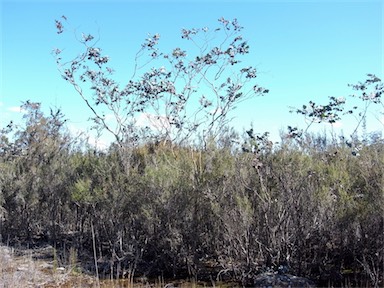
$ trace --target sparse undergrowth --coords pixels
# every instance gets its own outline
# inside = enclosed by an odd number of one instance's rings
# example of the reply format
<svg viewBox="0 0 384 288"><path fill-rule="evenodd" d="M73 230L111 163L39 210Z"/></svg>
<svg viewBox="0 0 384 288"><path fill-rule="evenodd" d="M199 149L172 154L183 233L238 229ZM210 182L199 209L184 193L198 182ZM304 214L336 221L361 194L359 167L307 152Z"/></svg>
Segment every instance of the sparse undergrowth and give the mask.
<svg viewBox="0 0 384 288"><path fill-rule="evenodd" d="M150 280L139 276L133 283L130 279L97 280L95 276L91 276L81 272L73 266L63 267L57 267L54 258L55 253L53 247L49 246L37 249L16 249L4 246L0 246L0 288L27 288L31 287L48 288L72 288L70 287L85 288L97 287L106 288L148 288L174 287L185 288L211 287L220 287L224 288L237 287L234 283L208 283L202 282L196 283L183 280L165 282L161 277Z"/></svg>
<svg viewBox="0 0 384 288"><path fill-rule="evenodd" d="M38 287L95 287L96 278L82 274L76 273L73 268L69 266L67 267L58 266L56 261L53 259L54 249L50 246L38 249L27 249L17 250L13 248L4 246L0 246L0 287L4 288L13 287L17 288Z"/></svg>

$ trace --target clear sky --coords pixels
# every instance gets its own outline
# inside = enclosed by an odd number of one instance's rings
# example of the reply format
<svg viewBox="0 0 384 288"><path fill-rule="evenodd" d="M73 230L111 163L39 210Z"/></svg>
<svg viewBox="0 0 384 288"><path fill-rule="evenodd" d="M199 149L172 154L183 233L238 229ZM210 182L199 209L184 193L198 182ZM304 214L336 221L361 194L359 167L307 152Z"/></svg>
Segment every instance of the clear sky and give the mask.
<svg viewBox="0 0 384 288"><path fill-rule="evenodd" d="M132 57L148 33L159 33L164 47L177 47L181 40L179 31L184 28L217 27L217 18L237 19L244 28L241 35L250 42L251 52L247 59L250 65L256 66L259 72L258 82L271 91L267 96L250 100L237 107L233 124L240 129L249 127L252 121L256 132L268 131L277 136L281 128L291 125L305 126L303 118L289 113L289 106L300 106L311 100L325 104L328 96L347 97L353 92L346 84L365 80L366 73L372 73L383 79L383 1L374 1L208 1L15 1L1 1L1 63L0 122L2 127L10 121L19 119L21 114L16 108L25 100L41 102L45 111L58 106L69 120L71 130L84 129L92 125L87 120L90 114L86 106L71 86L61 78L51 51L55 48L74 49L74 55L82 51L74 38L68 37L65 41L57 35L54 20L64 15L79 32L92 32L100 35L99 45L111 58L111 64L123 80L132 67ZM346 130L353 124L343 121L337 125ZM373 121L369 123L375 130L384 128Z"/></svg>

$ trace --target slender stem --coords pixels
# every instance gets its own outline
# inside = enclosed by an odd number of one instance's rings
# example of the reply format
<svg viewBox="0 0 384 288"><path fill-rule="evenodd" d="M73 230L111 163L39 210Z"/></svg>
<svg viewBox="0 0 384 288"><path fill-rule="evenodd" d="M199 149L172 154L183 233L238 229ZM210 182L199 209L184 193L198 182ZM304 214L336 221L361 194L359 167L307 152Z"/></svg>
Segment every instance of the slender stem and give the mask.
<svg viewBox="0 0 384 288"><path fill-rule="evenodd" d="M95 235L94 231L93 220L91 222L92 241L93 245L93 250L94 258L95 268L97 283L97 287L100 287L99 276L98 272L97 257L96 250Z"/></svg>

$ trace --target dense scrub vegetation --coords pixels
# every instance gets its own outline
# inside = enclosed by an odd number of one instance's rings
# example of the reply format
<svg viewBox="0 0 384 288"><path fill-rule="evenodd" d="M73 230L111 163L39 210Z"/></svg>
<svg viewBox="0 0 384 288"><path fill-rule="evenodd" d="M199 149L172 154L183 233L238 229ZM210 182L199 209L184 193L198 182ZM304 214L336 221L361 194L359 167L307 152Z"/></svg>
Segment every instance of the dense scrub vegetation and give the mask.
<svg viewBox="0 0 384 288"><path fill-rule="evenodd" d="M264 136L254 135L251 130L242 138L243 146L238 148L232 141L236 135L229 130L221 136L220 141L209 143L205 148L180 146L164 141L143 144L131 150L113 144L108 151L101 152L76 141L66 133L63 117L58 111L48 116L43 115L39 104L28 102L23 105L27 111L24 126L15 127L9 126L2 131L0 151L1 187L1 236L3 241L13 245L51 243L58 249L59 259L64 263L75 253L85 269L95 271L93 258L96 254L98 272L105 276L121 277L127 273L150 276L210 278L233 279L245 282L268 267L288 265L292 273L340 285L346 276L358 286L369 281L373 286L382 283L383 268L384 162L384 143L381 137L373 137L363 142L355 141L361 148L357 155L342 141L327 139L325 135L305 135L300 145L295 139L284 138L279 145L273 144Z"/></svg>

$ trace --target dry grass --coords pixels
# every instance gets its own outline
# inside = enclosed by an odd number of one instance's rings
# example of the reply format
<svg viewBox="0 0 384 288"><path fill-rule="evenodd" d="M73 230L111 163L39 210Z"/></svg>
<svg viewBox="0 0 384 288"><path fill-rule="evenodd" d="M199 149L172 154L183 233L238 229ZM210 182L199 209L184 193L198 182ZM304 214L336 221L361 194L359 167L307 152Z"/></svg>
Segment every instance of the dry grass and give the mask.
<svg viewBox="0 0 384 288"><path fill-rule="evenodd" d="M36 258L36 256L46 253L52 253L53 249L52 247L36 250L30 250L17 251L12 248L0 246L0 288L10 288L45 287L95 287L95 282L93 278L85 275L77 275L73 272L71 267L57 267L53 261L46 260L42 257Z"/></svg>
<svg viewBox="0 0 384 288"><path fill-rule="evenodd" d="M133 283L127 279L115 280L102 280L98 282L96 278L84 274L78 273L76 267L58 267L54 257L54 249L50 246L38 249L17 250L6 246L0 246L0 288L49 288L60 287L64 288L79 287L89 288L93 287L110 288L163 288L161 287L172 288L176 287L183 288L220 287L224 288L233 287L231 284L216 284L198 283L183 281L178 281L166 283L162 279L158 279L158 281L152 282L141 281Z"/></svg>

